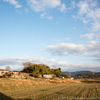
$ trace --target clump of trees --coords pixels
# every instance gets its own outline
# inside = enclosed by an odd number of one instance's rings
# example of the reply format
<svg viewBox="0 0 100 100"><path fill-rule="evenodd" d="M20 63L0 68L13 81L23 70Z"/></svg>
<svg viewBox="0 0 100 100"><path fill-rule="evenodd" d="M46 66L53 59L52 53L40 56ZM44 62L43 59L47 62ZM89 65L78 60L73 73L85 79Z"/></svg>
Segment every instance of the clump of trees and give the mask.
<svg viewBox="0 0 100 100"><path fill-rule="evenodd" d="M68 78L69 78L69 75L65 74L62 74L63 77Z"/></svg>
<svg viewBox="0 0 100 100"><path fill-rule="evenodd" d="M7 78L8 76L8 78L11 77L11 74L6 72L4 76Z"/></svg>
<svg viewBox="0 0 100 100"><path fill-rule="evenodd" d="M30 73L31 76L38 77L40 75L44 76L42 75L46 74L54 74L58 77L62 75L62 72L60 68L56 69L49 69L51 68L47 65L43 64L36 64L29 62L27 62L23 64L24 66L23 70L21 71L28 73Z"/></svg>
<svg viewBox="0 0 100 100"><path fill-rule="evenodd" d="M89 79L98 79L100 76L100 74L96 74L92 73L88 74L90 73L85 73L83 74L79 74L76 76L74 77L76 78Z"/></svg>

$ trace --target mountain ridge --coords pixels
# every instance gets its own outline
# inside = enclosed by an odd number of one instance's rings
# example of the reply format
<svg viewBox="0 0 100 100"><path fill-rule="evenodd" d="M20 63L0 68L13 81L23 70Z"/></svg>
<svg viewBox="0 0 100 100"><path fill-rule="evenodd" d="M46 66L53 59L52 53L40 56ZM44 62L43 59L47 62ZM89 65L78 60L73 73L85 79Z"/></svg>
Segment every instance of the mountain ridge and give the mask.
<svg viewBox="0 0 100 100"><path fill-rule="evenodd" d="M63 72L65 71L61 72L64 74L68 74L70 76L75 76L81 74L94 74L92 75L96 74L100 74L100 72L94 72L87 70L83 70L81 71L69 72L67 71Z"/></svg>

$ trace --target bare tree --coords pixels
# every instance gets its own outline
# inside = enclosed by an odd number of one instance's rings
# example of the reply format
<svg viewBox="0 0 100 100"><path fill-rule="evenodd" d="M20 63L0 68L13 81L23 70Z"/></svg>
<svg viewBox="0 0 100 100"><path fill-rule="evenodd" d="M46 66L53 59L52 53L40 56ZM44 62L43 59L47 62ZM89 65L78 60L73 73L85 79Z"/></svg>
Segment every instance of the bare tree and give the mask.
<svg viewBox="0 0 100 100"><path fill-rule="evenodd" d="M10 71L11 70L10 66L6 66L6 70Z"/></svg>

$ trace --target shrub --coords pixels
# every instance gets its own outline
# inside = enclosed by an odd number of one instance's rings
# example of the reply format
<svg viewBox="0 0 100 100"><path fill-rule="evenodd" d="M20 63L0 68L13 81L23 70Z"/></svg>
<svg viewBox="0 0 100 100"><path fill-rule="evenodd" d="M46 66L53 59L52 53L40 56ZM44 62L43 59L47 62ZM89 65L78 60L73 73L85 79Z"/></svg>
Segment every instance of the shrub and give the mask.
<svg viewBox="0 0 100 100"><path fill-rule="evenodd" d="M66 78L68 78L70 77L66 74L61 75Z"/></svg>

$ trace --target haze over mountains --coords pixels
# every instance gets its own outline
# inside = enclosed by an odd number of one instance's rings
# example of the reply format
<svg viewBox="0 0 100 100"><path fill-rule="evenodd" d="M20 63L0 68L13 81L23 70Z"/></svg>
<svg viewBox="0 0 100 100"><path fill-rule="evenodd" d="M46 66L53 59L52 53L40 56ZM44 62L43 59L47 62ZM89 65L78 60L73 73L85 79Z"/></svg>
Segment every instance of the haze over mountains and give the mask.
<svg viewBox="0 0 100 100"><path fill-rule="evenodd" d="M88 74L95 75L100 74L100 72L97 72L87 71L83 70L85 71L81 71L69 72L66 71L61 73L66 74L68 74L70 76L76 76L80 74Z"/></svg>

